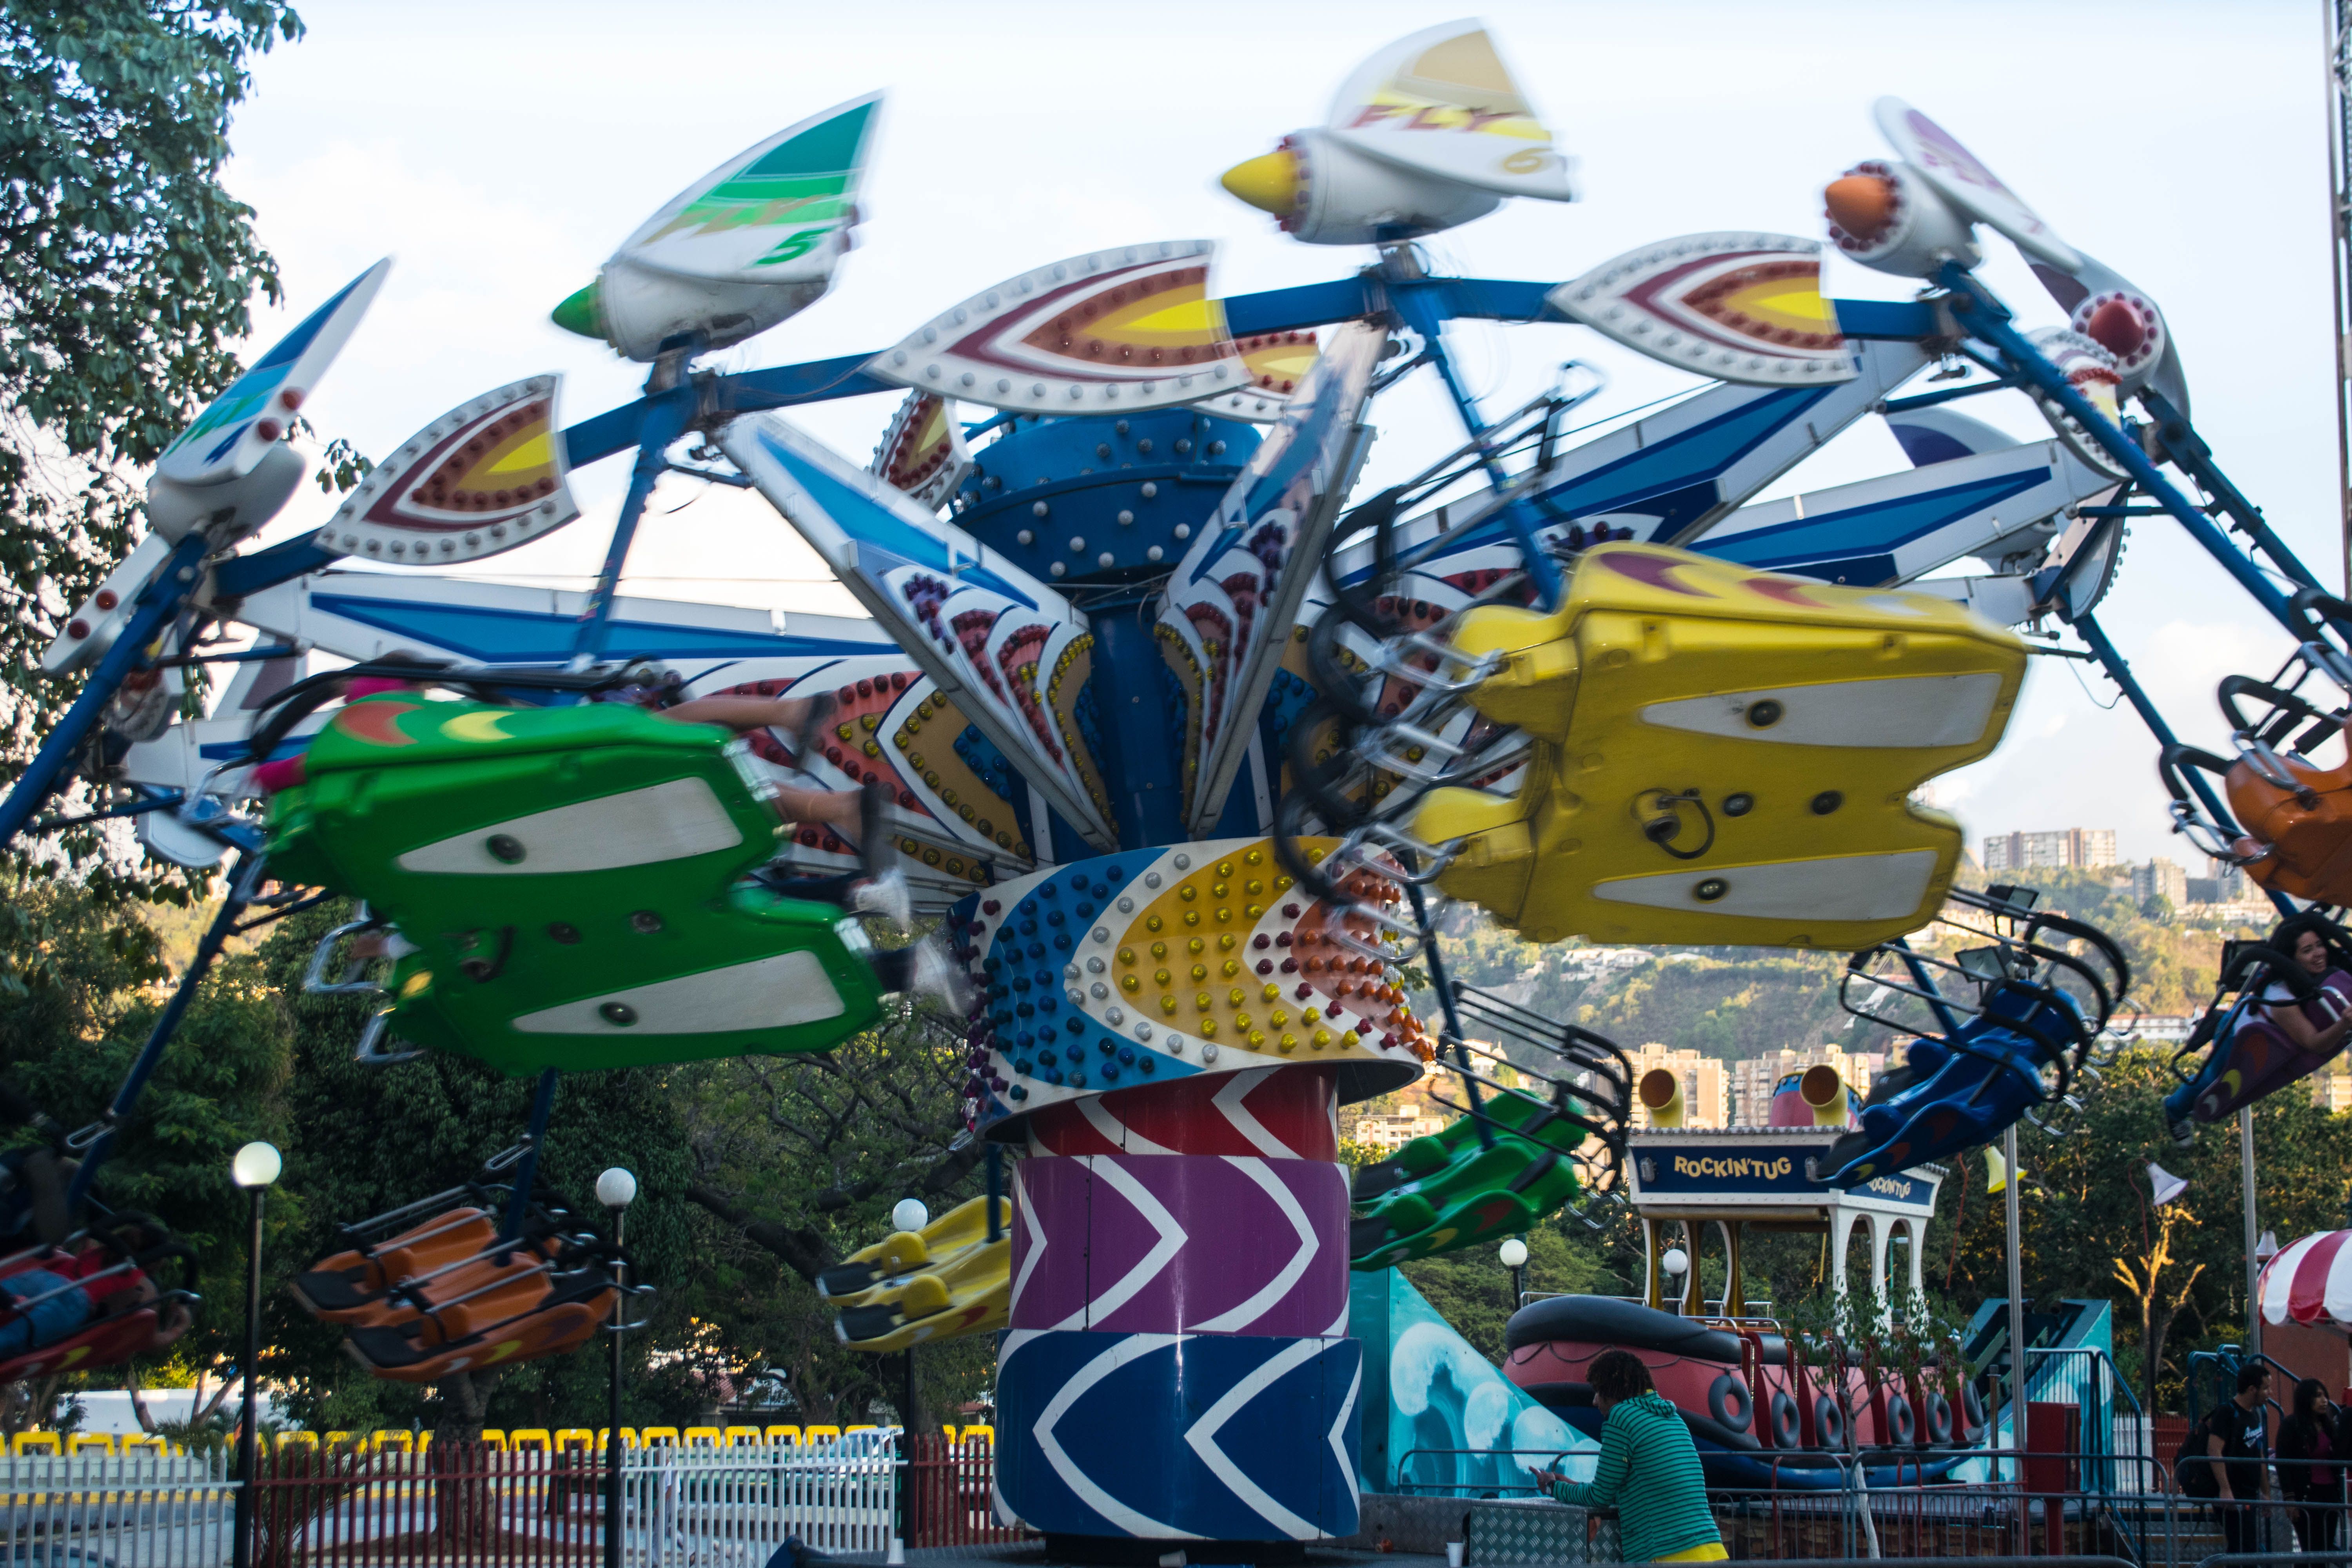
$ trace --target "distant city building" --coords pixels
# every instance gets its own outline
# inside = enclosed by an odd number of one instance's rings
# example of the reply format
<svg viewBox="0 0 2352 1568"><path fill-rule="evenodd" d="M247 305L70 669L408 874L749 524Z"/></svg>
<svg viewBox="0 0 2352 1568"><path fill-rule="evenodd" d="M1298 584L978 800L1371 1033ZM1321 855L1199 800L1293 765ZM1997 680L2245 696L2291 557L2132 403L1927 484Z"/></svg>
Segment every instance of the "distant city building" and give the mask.
<svg viewBox="0 0 2352 1568"><path fill-rule="evenodd" d="M1633 1062L1633 1080L1636 1088L1650 1071L1662 1068L1675 1074L1681 1082L1685 1127L1721 1128L1727 1125L1728 1078L1727 1064L1691 1048L1671 1048L1661 1043L1649 1043L1629 1053ZM1649 1111L1636 1099L1633 1127L1639 1129L1651 1125Z"/></svg>
<svg viewBox="0 0 2352 1568"><path fill-rule="evenodd" d="M1780 1079L1822 1062L1835 1068L1850 1089L1866 1097L1874 1075L1885 1069L1885 1053L1850 1053L1832 1044L1801 1049L1784 1048L1775 1053L1730 1063L1732 1126L1769 1126L1771 1099Z"/></svg>
<svg viewBox="0 0 2352 1568"><path fill-rule="evenodd" d="M2242 868L2232 863L2208 857L2207 876L2215 882L2216 896L2209 901L2218 903L2231 903L2260 897L2259 889L2250 888Z"/></svg>
<svg viewBox="0 0 2352 1568"><path fill-rule="evenodd" d="M1982 862L1987 873L2049 868L2094 868L2116 865L2116 836L2113 829L2069 828L2046 832L2016 832L1984 838Z"/></svg>
<svg viewBox="0 0 2352 1568"><path fill-rule="evenodd" d="M2310 1079L2314 1104L2332 1113L2352 1110L2352 1072L2328 1071L2313 1075Z"/></svg>
<svg viewBox="0 0 2352 1568"><path fill-rule="evenodd" d="M1414 1139L1441 1132L1453 1121L1453 1114L1435 1105L1409 1098L1400 1100L1393 1111L1357 1117L1349 1134L1354 1141L1391 1152Z"/></svg>
<svg viewBox="0 0 2352 1568"><path fill-rule="evenodd" d="M1653 962L1657 955L1643 948L1589 946L1567 949L1561 955L1562 965L1568 972L1591 977L1613 972L1622 972Z"/></svg>
<svg viewBox="0 0 2352 1568"><path fill-rule="evenodd" d="M2183 868L2168 858L2158 858L2130 868L2131 896L2143 902L2152 897L2162 896L2176 910L2189 902L2189 880Z"/></svg>

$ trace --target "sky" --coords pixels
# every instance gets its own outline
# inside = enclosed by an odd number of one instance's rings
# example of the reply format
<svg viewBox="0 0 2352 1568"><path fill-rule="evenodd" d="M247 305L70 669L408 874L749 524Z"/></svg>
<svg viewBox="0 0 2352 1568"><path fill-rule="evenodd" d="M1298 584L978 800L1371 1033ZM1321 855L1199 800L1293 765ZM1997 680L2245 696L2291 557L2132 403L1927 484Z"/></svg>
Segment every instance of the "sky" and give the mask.
<svg viewBox="0 0 2352 1568"><path fill-rule="evenodd" d="M280 265L286 305L257 311L256 350L381 255L397 258L382 296L305 410L320 431L381 454L459 402L523 375L561 370L567 423L629 400L644 372L546 319L641 220L704 171L785 125L875 87L890 90L856 250L826 300L713 361L732 370L883 348L944 307L1024 268L1106 246L1166 238L1217 239L1222 294L1345 277L1370 251L1296 244L1216 187L1217 173L1316 121L1349 68L1387 41L1460 13L1382 0L1116 6L1107 4L693 5L301 0L308 37L261 58L234 128L228 180ZM2325 79L2318 5L2116 3L1601 4L1488 4L1482 14L1543 118L1581 167L1580 204L1519 203L1427 242L1441 269L1557 282L1645 242L1709 229L1821 235L1819 187L1858 160L1885 153L1869 106L1892 92L1939 119L2073 244L2126 274L2162 304L2186 363L2197 422L2224 468L2326 584L2344 581L2332 378ZM1970 833L2112 826L2126 859L2168 855L2200 874L2203 858L2169 834L2147 734L2095 670L2041 658L1998 752L1935 785ZM2101 619L2186 740L2227 742L2211 692L2222 675L2274 668L2288 641L2174 525L2139 521ZM657 489L624 591L829 614L858 613L806 547L755 496L672 477ZM1466 325L1448 338L1475 390L1503 408L1534 395L1571 356L1608 373L1594 416L1696 384L1578 327ZM614 458L574 476L587 515L560 534L478 565L481 576L575 586L601 556L626 471ZM1459 442L1459 426L1423 373L1383 396L1364 492ZM1868 419L1764 493L1770 497L1905 468L1882 424ZM796 421L863 462L896 403L868 396L797 410ZM2030 328L2063 319L2006 243L1987 233L1984 277ZM1836 297L1905 298L1914 285L1832 258L1825 286ZM2005 392L1963 406L2025 439L2047 434L2021 396ZM333 504L308 487L266 537L315 527Z"/></svg>

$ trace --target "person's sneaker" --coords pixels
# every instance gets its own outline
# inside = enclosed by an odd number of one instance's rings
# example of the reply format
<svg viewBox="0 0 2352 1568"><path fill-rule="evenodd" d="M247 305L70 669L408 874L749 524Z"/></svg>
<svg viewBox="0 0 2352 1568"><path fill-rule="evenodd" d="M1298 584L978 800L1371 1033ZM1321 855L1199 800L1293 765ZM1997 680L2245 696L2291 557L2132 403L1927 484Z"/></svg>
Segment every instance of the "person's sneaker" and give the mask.
<svg viewBox="0 0 2352 1568"><path fill-rule="evenodd" d="M910 929L913 921L910 888L902 869L893 868L881 875L858 883L851 889L849 906L854 913L878 915L902 929Z"/></svg>
<svg viewBox="0 0 2352 1568"><path fill-rule="evenodd" d="M2192 1147L2196 1131L2195 1123L2188 1118L2168 1118L2168 1131L2177 1146L2184 1150Z"/></svg>
<svg viewBox="0 0 2352 1568"><path fill-rule="evenodd" d="M949 954L943 943L936 935L925 938L914 950L910 980L912 994L936 1001L958 1014L967 1009L969 996L966 977Z"/></svg>

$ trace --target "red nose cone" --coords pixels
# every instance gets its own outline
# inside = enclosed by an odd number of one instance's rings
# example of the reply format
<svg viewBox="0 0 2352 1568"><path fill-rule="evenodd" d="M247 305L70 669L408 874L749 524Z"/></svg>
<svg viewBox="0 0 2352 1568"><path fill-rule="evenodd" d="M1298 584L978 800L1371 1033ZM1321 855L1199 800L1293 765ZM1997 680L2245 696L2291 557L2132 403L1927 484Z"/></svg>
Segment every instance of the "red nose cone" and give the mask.
<svg viewBox="0 0 2352 1568"><path fill-rule="evenodd" d="M1828 215L1843 232L1866 244L1876 240L1892 226L1897 205L1897 192L1893 181L1873 174L1849 174L1831 183L1824 190L1824 201Z"/></svg>
<svg viewBox="0 0 2352 1568"><path fill-rule="evenodd" d="M2147 327L2139 312L2119 296L2108 300L2096 308L2084 324L2084 332L2120 359L2128 359L2145 345L2148 335Z"/></svg>

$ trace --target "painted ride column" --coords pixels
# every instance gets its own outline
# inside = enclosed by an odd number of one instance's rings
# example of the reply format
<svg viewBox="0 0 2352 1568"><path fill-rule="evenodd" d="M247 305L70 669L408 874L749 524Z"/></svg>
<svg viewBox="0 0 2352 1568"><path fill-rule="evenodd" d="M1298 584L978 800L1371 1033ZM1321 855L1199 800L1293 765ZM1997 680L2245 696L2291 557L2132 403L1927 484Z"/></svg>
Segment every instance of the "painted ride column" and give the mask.
<svg viewBox="0 0 2352 1568"><path fill-rule="evenodd" d="M1015 1147L1010 1324L999 1346L996 1485L999 1513L1054 1537L1266 1542L1341 1537L1356 1530L1361 1347L1347 1336L1349 1174L1337 1157L1337 1105L1418 1078L1420 1034L1381 967L1339 946L1315 900L1294 897L1267 841L1255 838L1107 857L1006 883L959 910L986 989L972 1051L983 1130Z"/></svg>

